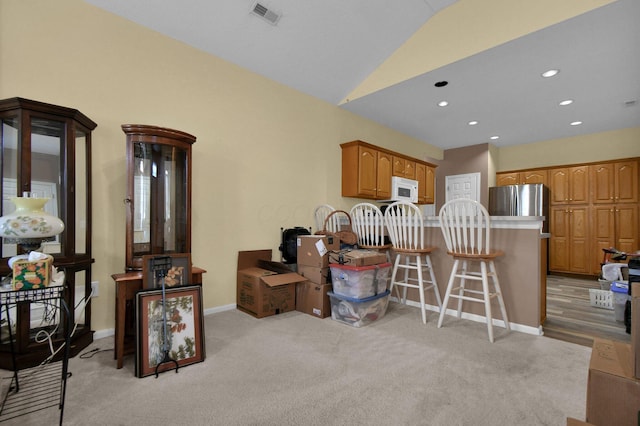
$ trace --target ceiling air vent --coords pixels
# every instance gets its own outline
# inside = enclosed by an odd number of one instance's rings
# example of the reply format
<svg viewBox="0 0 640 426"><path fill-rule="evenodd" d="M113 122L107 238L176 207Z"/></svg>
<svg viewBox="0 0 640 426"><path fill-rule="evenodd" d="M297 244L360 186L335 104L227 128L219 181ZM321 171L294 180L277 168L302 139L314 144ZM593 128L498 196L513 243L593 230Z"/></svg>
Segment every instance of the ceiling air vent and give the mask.
<svg viewBox="0 0 640 426"><path fill-rule="evenodd" d="M256 3L251 11L253 14L257 15L272 25L276 25L280 19L281 14L275 11L270 9L266 6L260 3Z"/></svg>
<svg viewBox="0 0 640 426"><path fill-rule="evenodd" d="M261 3L257 2L252 9L252 13L260 17L268 22L273 25L277 24L281 16L281 14L275 11L269 9Z"/></svg>

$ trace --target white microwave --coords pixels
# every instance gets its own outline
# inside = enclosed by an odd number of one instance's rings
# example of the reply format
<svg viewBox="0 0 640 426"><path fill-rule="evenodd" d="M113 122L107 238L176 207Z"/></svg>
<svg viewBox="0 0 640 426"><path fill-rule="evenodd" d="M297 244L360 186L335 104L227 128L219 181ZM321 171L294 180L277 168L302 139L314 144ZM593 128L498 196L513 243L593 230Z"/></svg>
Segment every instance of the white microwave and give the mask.
<svg viewBox="0 0 640 426"><path fill-rule="evenodd" d="M391 194L391 201L406 201L414 203L418 203L418 181L395 176L392 177Z"/></svg>

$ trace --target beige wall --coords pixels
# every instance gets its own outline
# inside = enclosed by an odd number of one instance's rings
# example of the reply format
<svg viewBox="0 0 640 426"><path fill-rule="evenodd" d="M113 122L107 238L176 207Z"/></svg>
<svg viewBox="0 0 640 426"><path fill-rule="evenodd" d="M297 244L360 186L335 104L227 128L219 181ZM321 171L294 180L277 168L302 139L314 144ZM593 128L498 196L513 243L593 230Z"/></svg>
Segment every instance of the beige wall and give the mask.
<svg viewBox="0 0 640 426"><path fill-rule="evenodd" d="M497 171L505 171L541 167L593 162L624 158L640 157L640 128L630 128L555 140L551 140L516 146L502 148L498 150L497 161Z"/></svg>
<svg viewBox="0 0 640 426"><path fill-rule="evenodd" d="M147 124L173 128L195 135L193 197L193 262L206 270L204 301L205 309L235 303L236 260L238 250L271 248L279 259L280 227L312 226L313 207L324 202L346 209L358 200L340 197L340 143L358 139L431 162L444 159L443 151L264 78L78 0L0 0L0 99L18 96L78 109L98 124L93 134L93 255L96 260L93 279L100 281L100 296L92 302L93 329L100 331L114 328L114 289L110 274L124 271L125 225L125 137L119 125L126 123ZM488 178L494 160L496 170L530 167L533 157L542 161L579 162L585 154L595 161L608 154L617 157L637 156L638 129L629 135L622 131L622 143L610 138L613 148L607 148L600 137L591 137L575 139L561 153L548 155L554 141L492 151L491 158L482 153L483 181ZM455 173L477 171L474 158L463 168L453 169Z"/></svg>
<svg viewBox="0 0 640 426"><path fill-rule="evenodd" d="M124 123L150 124L178 129L195 135L193 197L193 263L207 270L204 281L204 306L208 308L235 303L236 262L238 250L271 248L279 260L280 227L311 226L314 206L327 202L338 207L349 207L355 200L341 199L340 142L359 139L418 157L439 157L442 151L257 75L115 16L79 0L1 0L0 5L0 99L18 96L77 109L99 124L93 134L93 253L95 260L93 279L100 282L100 296L93 300L92 318L94 330L108 330L114 327L114 287L110 274L124 272L125 226L125 136L120 127Z"/></svg>

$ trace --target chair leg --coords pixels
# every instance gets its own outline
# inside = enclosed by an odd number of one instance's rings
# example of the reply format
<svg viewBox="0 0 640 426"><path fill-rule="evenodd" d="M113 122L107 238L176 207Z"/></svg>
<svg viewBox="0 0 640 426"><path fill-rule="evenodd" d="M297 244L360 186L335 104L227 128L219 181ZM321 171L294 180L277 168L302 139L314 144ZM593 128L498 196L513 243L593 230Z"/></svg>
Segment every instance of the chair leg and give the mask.
<svg viewBox="0 0 640 426"><path fill-rule="evenodd" d="M442 308L442 303L439 290L438 287L433 269L433 268L429 253L425 257L425 261L428 268L429 269L430 279L433 286L434 291L439 310L443 309Z"/></svg>
<svg viewBox="0 0 640 426"><path fill-rule="evenodd" d="M467 273L468 269L468 264L467 260L462 260L462 269L461 274L459 291L458 293L460 297L458 300L457 313L457 318L460 319L461 317L463 302L462 296L464 296L466 281L465 277Z"/></svg>
<svg viewBox="0 0 640 426"><path fill-rule="evenodd" d="M485 317L486 317L488 333L490 342L492 343L494 342L493 331L492 315L491 308L491 299L489 291L487 268L486 262L482 261L480 262L482 282L484 302L485 308Z"/></svg>
<svg viewBox="0 0 640 426"><path fill-rule="evenodd" d="M410 260L410 256L405 254L404 280L403 282L406 284L409 282L409 278ZM407 285L403 286L403 299L402 303L406 305L407 295L408 290Z"/></svg>
<svg viewBox="0 0 640 426"><path fill-rule="evenodd" d="M391 279L390 288L389 290L391 295L393 292L394 286L395 280L396 282L396 277L399 265L400 258L400 254L397 254L396 257L393 268L392 273ZM396 293L399 303L400 301L400 295L398 290L396 286Z"/></svg>
<svg viewBox="0 0 640 426"><path fill-rule="evenodd" d="M426 319L425 298L424 289L423 272L423 268L421 255L417 254L416 256L416 266L418 283L419 289L420 303L422 320L423 324L426 324Z"/></svg>
<svg viewBox="0 0 640 426"><path fill-rule="evenodd" d="M437 328L441 328L443 322L444 316L446 313L448 303L455 279L459 263L459 259L454 259L454 262L445 293L445 296L440 313Z"/></svg>
<svg viewBox="0 0 640 426"><path fill-rule="evenodd" d="M503 298L502 294L501 289L496 271L494 262L490 261L489 265L491 274L493 281L494 287L497 295L500 308L503 320L505 324L505 328L510 331L510 324L507 317L506 308Z"/></svg>

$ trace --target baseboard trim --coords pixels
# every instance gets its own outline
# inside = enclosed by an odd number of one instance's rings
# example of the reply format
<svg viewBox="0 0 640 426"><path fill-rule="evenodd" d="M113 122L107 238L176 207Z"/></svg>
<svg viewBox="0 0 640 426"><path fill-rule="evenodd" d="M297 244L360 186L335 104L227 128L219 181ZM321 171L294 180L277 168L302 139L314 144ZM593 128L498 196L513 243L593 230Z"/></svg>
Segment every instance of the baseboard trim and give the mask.
<svg viewBox="0 0 640 426"><path fill-rule="evenodd" d="M511 322L510 325L511 330L527 334L542 336L543 334L543 330L542 326L534 327ZM460 318L486 324L486 317L480 315L467 313L463 312ZM504 328L505 326L504 321L494 318L492 321L493 325ZM453 309L446 309L446 315L457 317L457 311ZM419 302L408 300L407 301L406 305L420 308ZM426 309L431 311L438 312L439 310L437 306L431 305L426 305ZM398 297L390 297L390 300L399 303Z"/></svg>

